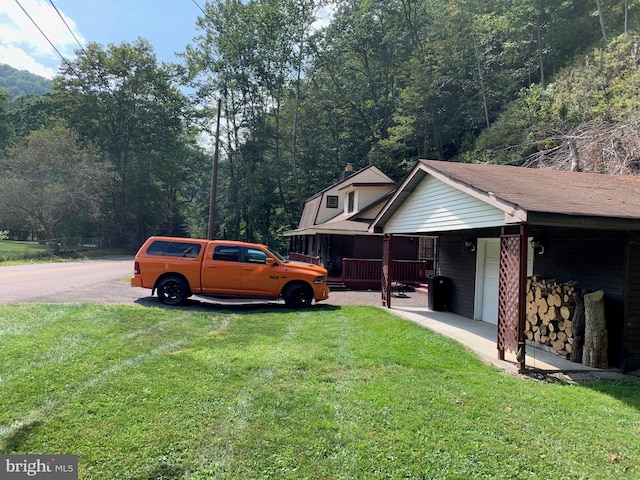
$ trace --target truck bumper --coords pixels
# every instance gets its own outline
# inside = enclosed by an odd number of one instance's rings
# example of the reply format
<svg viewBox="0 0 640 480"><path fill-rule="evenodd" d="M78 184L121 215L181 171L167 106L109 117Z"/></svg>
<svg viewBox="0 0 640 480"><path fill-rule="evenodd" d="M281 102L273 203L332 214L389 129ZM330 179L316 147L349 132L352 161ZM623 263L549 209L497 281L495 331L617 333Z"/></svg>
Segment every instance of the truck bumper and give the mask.
<svg viewBox="0 0 640 480"><path fill-rule="evenodd" d="M329 295L329 289L330 288L326 287L319 290L317 288L315 294L315 299L316 301L320 301L328 299Z"/></svg>
<svg viewBox="0 0 640 480"><path fill-rule="evenodd" d="M131 286L138 287L143 287L142 280L142 278L134 277L132 277L130 281Z"/></svg>

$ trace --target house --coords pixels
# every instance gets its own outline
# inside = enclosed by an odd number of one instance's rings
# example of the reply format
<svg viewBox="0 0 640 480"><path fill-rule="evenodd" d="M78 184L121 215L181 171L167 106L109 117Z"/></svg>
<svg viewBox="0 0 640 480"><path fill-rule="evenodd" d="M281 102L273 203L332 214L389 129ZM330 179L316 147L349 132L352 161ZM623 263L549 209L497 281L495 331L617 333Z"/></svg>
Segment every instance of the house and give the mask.
<svg viewBox="0 0 640 480"><path fill-rule="evenodd" d="M398 235L438 237L437 274L448 280L447 309L468 318L498 324L497 348L499 352L524 350L527 339L527 280L550 279L559 284L578 284L583 292L603 291L608 343L608 363L626 372L640 368L640 177L607 175L493 165L485 165L423 160L418 163L379 212L369 229L390 239Z"/></svg>
<svg viewBox="0 0 640 480"><path fill-rule="evenodd" d="M328 269L330 277L341 279L342 283L351 288L380 288L382 257L382 234L369 232L370 225L397 187L397 183L372 164L356 172L349 163L343 172L342 179L306 200L298 228L284 233L290 240L289 258L321 264ZM433 239L426 237L409 237L398 237L394 258L405 271L404 280L417 282L426 280L428 266L433 265L434 249Z"/></svg>

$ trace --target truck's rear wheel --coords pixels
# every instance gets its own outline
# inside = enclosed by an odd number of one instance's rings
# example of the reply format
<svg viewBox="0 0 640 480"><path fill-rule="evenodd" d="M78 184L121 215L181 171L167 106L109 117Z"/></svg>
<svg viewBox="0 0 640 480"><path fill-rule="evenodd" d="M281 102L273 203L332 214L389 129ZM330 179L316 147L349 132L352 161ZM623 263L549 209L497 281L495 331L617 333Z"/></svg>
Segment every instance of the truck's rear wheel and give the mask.
<svg viewBox="0 0 640 480"><path fill-rule="evenodd" d="M161 302L167 305L180 305L185 303L189 295L187 283L181 277L175 276L164 277L158 284L157 289L157 295Z"/></svg>
<svg viewBox="0 0 640 480"><path fill-rule="evenodd" d="M304 284L294 284L287 288L285 295L285 303L287 307L292 308L305 308L310 306L312 301L312 292L309 286Z"/></svg>

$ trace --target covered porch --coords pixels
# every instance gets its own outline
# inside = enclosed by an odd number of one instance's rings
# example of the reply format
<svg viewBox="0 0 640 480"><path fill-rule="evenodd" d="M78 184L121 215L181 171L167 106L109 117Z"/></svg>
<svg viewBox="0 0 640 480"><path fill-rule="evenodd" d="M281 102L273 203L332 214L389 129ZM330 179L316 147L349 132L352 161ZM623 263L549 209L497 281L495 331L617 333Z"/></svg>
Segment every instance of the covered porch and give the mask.
<svg viewBox="0 0 640 480"><path fill-rule="evenodd" d="M329 279L334 285L339 284L345 288L356 290L368 289L375 290L381 289L381 284L383 263L383 259L371 259L343 258L341 262L341 271L336 275L330 272ZM434 260L391 260L391 267L394 281L398 284L411 288L415 287L424 288L429 277L434 275ZM317 265L321 264L319 257L290 252L289 256L290 260L309 263Z"/></svg>
<svg viewBox="0 0 640 480"><path fill-rule="evenodd" d="M437 275L448 278L451 288L447 310L470 319L498 325L493 339L499 358L515 354L519 369L524 370L530 359L529 342L552 347L559 355L572 360L572 369L581 369L582 363L592 367L617 367L624 372L638 370L640 352L638 312L640 256L638 201L640 178L561 171L549 171L508 166L467 164L424 160L419 162L371 225L371 230L392 239L397 235L438 235ZM394 308L387 291L383 293L383 304ZM390 285L394 277L389 273L382 285ZM587 310L586 299L599 301ZM390 258L393 250L390 246L382 258ZM550 290L553 302L546 303Z"/></svg>

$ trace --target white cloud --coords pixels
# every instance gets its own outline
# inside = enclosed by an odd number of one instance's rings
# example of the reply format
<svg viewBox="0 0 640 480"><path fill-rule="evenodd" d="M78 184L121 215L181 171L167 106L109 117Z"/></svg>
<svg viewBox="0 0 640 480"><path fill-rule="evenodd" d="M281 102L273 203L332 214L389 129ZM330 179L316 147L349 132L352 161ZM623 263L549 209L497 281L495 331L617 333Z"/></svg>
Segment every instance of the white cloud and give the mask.
<svg viewBox="0 0 640 480"><path fill-rule="evenodd" d="M50 78L54 76L62 59L25 13L15 1L1 0L0 5L0 63L4 63L19 69L27 70L33 73ZM70 59L78 45L60 17L50 3L45 0L18 0L24 9L66 59ZM60 10L70 28L74 31L80 42L85 41L77 31L75 23Z"/></svg>
<svg viewBox="0 0 640 480"><path fill-rule="evenodd" d="M312 30L316 31L325 28L330 24L333 19L335 13L336 5L333 3L329 3L321 8L316 12L316 21L312 25Z"/></svg>
<svg viewBox="0 0 640 480"><path fill-rule="evenodd" d="M57 73L57 69L48 67L38 62L31 56L21 48L11 45L8 46L0 45L0 62L21 70L26 70L37 75L50 79Z"/></svg>

